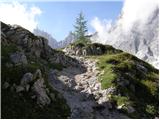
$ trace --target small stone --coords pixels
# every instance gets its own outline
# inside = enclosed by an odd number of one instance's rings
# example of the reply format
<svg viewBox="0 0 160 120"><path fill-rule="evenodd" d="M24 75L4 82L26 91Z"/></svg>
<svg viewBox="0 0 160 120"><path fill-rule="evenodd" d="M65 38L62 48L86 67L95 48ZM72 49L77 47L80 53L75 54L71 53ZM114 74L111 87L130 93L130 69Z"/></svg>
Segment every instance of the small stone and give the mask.
<svg viewBox="0 0 160 120"><path fill-rule="evenodd" d="M3 89L6 89L11 85L7 82L5 82L3 85Z"/></svg>
<svg viewBox="0 0 160 120"><path fill-rule="evenodd" d="M6 63L6 67L10 68L13 67L13 64L9 63Z"/></svg>
<svg viewBox="0 0 160 120"><path fill-rule="evenodd" d="M116 108L119 109L121 109L126 105L124 104L120 105Z"/></svg>
<svg viewBox="0 0 160 120"><path fill-rule="evenodd" d="M25 90L24 87L20 86L17 86L16 89L17 94L19 92L21 92Z"/></svg>
<svg viewBox="0 0 160 120"><path fill-rule="evenodd" d="M127 111L128 113L132 113L136 111L135 110L132 106L127 106Z"/></svg>
<svg viewBox="0 0 160 120"><path fill-rule="evenodd" d="M32 99L35 99L36 97L36 95L31 96Z"/></svg>
<svg viewBox="0 0 160 120"><path fill-rule="evenodd" d="M28 93L30 86L28 83L26 86L26 90Z"/></svg>
<svg viewBox="0 0 160 120"><path fill-rule="evenodd" d="M33 79L37 79L42 78L42 74L40 69L37 69L34 75Z"/></svg>

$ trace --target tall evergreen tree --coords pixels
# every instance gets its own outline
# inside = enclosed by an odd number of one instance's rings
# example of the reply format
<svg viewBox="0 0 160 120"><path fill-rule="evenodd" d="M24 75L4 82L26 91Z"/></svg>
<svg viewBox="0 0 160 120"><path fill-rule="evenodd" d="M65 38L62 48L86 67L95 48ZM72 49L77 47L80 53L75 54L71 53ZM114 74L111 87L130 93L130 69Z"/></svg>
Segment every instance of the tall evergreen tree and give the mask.
<svg viewBox="0 0 160 120"><path fill-rule="evenodd" d="M87 27L87 21L86 21L82 12L81 11L79 15L76 19L76 24L74 25L75 29L75 33L74 31L75 37L76 37L78 41L83 41L87 40L86 36L87 30L88 32Z"/></svg>

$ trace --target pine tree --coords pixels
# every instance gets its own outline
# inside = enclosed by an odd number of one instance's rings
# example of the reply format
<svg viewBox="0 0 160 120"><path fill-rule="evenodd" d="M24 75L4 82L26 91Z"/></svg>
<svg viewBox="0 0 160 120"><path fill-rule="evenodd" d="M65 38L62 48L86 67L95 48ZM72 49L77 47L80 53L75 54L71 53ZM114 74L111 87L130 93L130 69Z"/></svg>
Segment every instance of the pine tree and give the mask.
<svg viewBox="0 0 160 120"><path fill-rule="evenodd" d="M86 34L88 30L87 29L87 21L86 21L82 12L81 11L79 15L76 19L76 25L74 25L75 29L75 32L74 33L77 40L78 41L85 42L87 39Z"/></svg>

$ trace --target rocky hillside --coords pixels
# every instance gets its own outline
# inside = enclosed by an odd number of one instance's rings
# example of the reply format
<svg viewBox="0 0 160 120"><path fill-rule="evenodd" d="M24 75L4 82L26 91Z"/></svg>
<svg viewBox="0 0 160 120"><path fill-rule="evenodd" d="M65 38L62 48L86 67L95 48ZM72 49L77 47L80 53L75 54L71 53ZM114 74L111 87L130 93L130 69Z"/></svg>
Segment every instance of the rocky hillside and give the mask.
<svg viewBox="0 0 160 120"><path fill-rule="evenodd" d="M19 26L13 26L7 25L1 21L1 37L2 35L1 42L1 46L2 52L1 56L2 60L2 82L1 80L2 86L2 118L66 118L70 116L70 109L66 103L66 102L62 95L56 91L50 85L48 81L48 72L56 70L61 70L65 67L70 66L77 66L81 67L78 61L70 57L64 55L64 53L59 51L54 50L48 46L48 42L46 39L34 35L27 30ZM53 74L52 79L56 79Z"/></svg>
<svg viewBox="0 0 160 120"><path fill-rule="evenodd" d="M107 114L104 114L106 110L106 105L108 109L118 109L121 113L125 113L128 117L135 118L153 118L158 117L158 103L159 99L158 84L159 82L158 77L159 73L157 69L156 69L151 65L145 62L130 54L114 48L112 46L99 44L97 42L93 44L87 44L89 45L81 44L73 44L64 49L67 54L73 56L81 56L79 57L86 56L82 60L87 67L88 65L88 72L80 77L81 82L79 81L77 88L83 91L83 86L80 85L85 83L84 82L88 83L89 87L87 92L92 94L96 100L99 105L103 106L102 111L101 109L102 116L107 116ZM96 78L99 82L93 82ZM92 61L87 61L88 58ZM108 116L113 114L109 113Z"/></svg>
<svg viewBox="0 0 160 120"><path fill-rule="evenodd" d="M1 46L2 52L1 57L2 73L2 118L77 118L150 118L154 118L158 117L158 87L158 70L149 64L141 60L134 56L108 45L103 45L95 43L93 44L73 43L69 45L61 51L52 49L48 44L47 39L34 35L27 30L19 26L11 26L1 22Z"/></svg>

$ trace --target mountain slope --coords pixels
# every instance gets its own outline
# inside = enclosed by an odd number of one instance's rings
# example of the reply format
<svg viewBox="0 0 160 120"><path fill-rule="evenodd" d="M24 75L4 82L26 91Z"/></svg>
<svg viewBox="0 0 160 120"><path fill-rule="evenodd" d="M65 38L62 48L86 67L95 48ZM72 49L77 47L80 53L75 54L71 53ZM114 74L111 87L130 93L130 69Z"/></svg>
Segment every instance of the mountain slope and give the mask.
<svg viewBox="0 0 160 120"><path fill-rule="evenodd" d="M2 86L2 118L66 118L70 116L70 109L66 103L62 95L56 91L50 85L48 81L48 75L49 71L53 71L56 69L61 70L65 67L72 65L72 66L76 65L79 66L79 62L72 58L65 56L63 52L57 51L48 46L48 41L44 38L36 36L31 33L27 30L19 26L10 26L5 24L1 22L2 31L1 32L2 37L1 42L2 54L1 59L2 57L2 82L1 80ZM51 78L56 79L54 75Z"/></svg>
<svg viewBox="0 0 160 120"><path fill-rule="evenodd" d="M89 58L94 61L96 60L97 62L97 69L99 72L99 76L97 79L101 84L101 88L106 91L104 95L103 93L100 98L96 100L98 103L105 104L106 102L111 104L111 108L115 107L123 113L127 114L129 117L134 118L153 118L158 117L158 109L159 93L158 82L159 84L158 76L159 72L154 67L147 63L128 53L116 49L111 46L94 43L94 44L83 45L77 44L79 45L74 45L74 44L65 49L66 54L82 56L87 56L85 57ZM98 95L93 92L92 94L96 97ZM86 76L88 78L89 74ZM94 88L90 90L93 91Z"/></svg>
<svg viewBox="0 0 160 120"><path fill-rule="evenodd" d="M40 36L36 36L20 26L11 26L1 22L2 29L1 33L2 63L2 118L77 118L153 118L158 117L158 74L158 70L147 63L139 59L134 56L117 49L109 45L105 45L94 43L95 44L75 43L69 45L61 51L52 49L48 44L48 40Z"/></svg>

